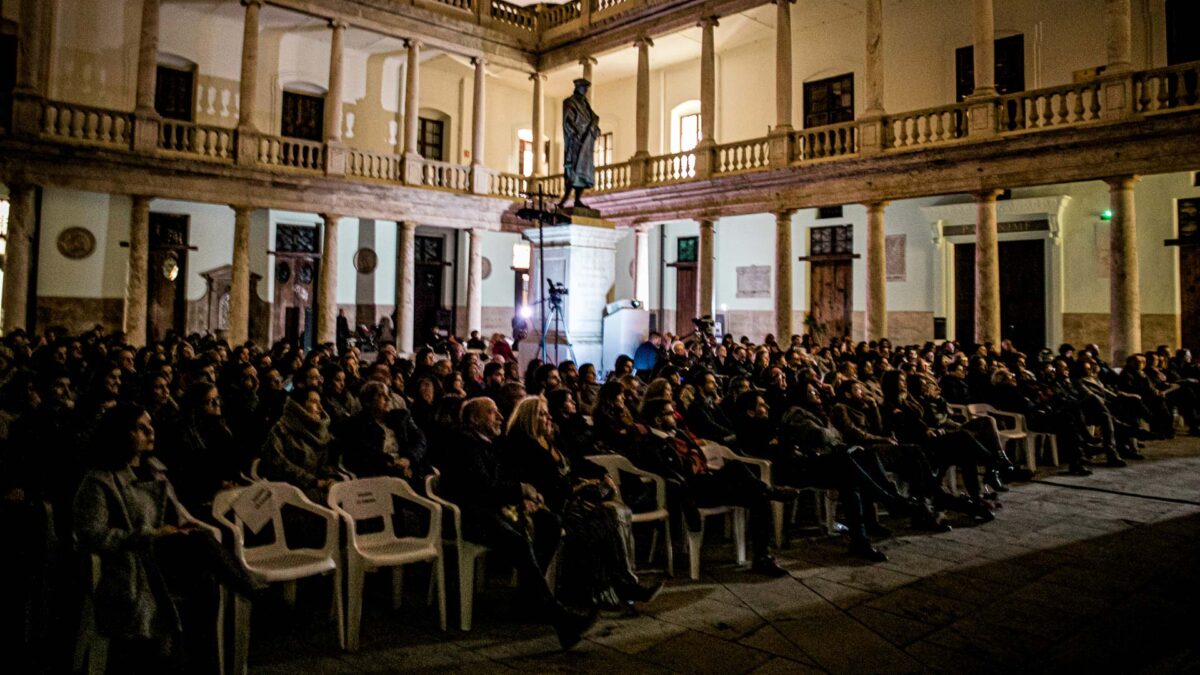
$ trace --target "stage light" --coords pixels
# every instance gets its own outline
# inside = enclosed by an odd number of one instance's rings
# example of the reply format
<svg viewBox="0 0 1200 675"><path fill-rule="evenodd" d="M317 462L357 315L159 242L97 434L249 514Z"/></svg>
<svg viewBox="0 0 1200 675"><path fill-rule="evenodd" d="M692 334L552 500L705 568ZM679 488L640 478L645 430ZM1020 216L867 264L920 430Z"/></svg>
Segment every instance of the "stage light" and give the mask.
<svg viewBox="0 0 1200 675"><path fill-rule="evenodd" d="M520 307L518 314L523 318L527 319L531 317L533 312L531 307L527 305Z"/></svg>

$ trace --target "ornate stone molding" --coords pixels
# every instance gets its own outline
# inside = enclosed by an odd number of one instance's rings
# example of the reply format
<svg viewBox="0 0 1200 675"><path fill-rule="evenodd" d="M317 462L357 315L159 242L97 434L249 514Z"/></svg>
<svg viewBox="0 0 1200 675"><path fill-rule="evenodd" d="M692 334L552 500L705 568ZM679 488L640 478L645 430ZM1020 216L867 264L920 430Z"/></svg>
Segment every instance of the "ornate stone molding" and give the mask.
<svg viewBox="0 0 1200 675"><path fill-rule="evenodd" d="M1063 213L1072 198L1067 195L1000 200L996 202L997 223L1010 223L1032 220L1043 220L1047 222L1051 240L1057 245L1061 240L1061 225ZM944 237L946 226L972 225L976 222L977 212L974 201L968 202L924 207L920 209L923 215L931 224L934 245L940 245Z"/></svg>

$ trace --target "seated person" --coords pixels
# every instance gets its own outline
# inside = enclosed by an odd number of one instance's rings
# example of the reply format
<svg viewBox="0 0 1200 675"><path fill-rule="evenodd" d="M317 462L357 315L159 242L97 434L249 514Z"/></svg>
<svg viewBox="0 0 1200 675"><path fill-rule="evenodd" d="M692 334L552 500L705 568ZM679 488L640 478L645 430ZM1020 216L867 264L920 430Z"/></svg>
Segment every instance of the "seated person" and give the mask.
<svg viewBox="0 0 1200 675"><path fill-rule="evenodd" d="M558 602L545 579L544 573L558 547L561 535L561 520L547 509L543 498L533 486L513 479L502 467L496 443L501 434L503 419L494 402L486 398L475 398L463 404L461 414L462 431L452 447L439 454L441 477L439 489L443 497L462 509L464 537L487 546L510 561L517 569L521 593L533 603L541 619L555 627L561 646L566 650L579 642L583 634L595 622L596 614L581 615L571 611Z"/></svg>
<svg viewBox="0 0 1200 675"><path fill-rule="evenodd" d="M287 482L303 490L310 499L317 503L323 503L327 489L334 482L336 474L330 463L330 449L333 439L329 429L330 420L323 408L319 389L296 390L287 400L283 415L269 433L262 450L262 460L259 473L268 480Z"/></svg>
<svg viewBox="0 0 1200 675"><path fill-rule="evenodd" d="M688 429L697 437L728 445L733 442L735 435L732 424L720 407L719 395L720 391L716 376L710 372L705 372L700 377L698 382L699 388L698 395L685 412Z"/></svg>
<svg viewBox="0 0 1200 675"><path fill-rule="evenodd" d="M405 478L418 490L422 489L421 484L428 472L425 434L418 428L408 409L391 409L389 388L383 383L373 381L365 384L359 392L364 408L344 424L337 442L345 468L359 477L390 476Z"/></svg>
<svg viewBox="0 0 1200 675"><path fill-rule="evenodd" d="M793 501L796 495L794 488L770 488L752 473L744 462L726 462L720 469L711 469L694 437L677 429L673 402L664 398L647 402L643 410L643 420L650 430L628 458L638 467L659 475L668 481L676 506L682 513L689 528L695 530L700 527L698 507L731 505L746 507L749 511L749 531L754 558L751 570L774 578L788 574L768 552L772 516L770 500Z"/></svg>

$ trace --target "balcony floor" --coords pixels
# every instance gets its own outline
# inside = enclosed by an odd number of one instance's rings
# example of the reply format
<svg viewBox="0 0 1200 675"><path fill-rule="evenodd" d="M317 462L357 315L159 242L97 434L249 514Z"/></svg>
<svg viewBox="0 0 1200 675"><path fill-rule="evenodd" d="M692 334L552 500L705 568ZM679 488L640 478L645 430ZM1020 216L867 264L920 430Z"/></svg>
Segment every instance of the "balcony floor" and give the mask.
<svg viewBox="0 0 1200 675"><path fill-rule="evenodd" d="M874 565L853 563L844 554L841 541L798 537L778 555L792 576L772 581L733 569L729 545L708 547L701 582L673 581L636 619L605 615L578 648L563 654L550 630L506 616L513 591L501 587L477 596L474 631L439 634L432 611L421 600L424 573L409 573L407 589L414 598L396 614L384 607L389 590L385 576L376 580L364 619L361 652L340 653L328 615L328 581L301 587L301 612L285 613L265 599L259 603L251 643L252 674L425 672L687 672L691 673L916 672L934 670L1002 672L1095 668L1111 672L1200 671L1194 632L1200 570L1200 438L1150 443L1147 460L1120 470L1097 468L1093 477L1078 479L1043 470L1038 481L1012 488L994 523L933 536L900 531L900 521L890 521L898 536L883 545L892 561Z"/></svg>

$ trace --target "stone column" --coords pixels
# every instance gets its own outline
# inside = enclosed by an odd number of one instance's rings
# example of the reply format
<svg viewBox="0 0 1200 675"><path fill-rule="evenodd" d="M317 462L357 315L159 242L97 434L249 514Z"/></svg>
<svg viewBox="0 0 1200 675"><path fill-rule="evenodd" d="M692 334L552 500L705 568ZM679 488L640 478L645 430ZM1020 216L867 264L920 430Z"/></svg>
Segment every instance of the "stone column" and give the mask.
<svg viewBox="0 0 1200 675"><path fill-rule="evenodd" d="M866 0L865 88L865 99L866 109L863 116L877 116L884 114L884 74L882 64L883 38L882 13L882 0Z"/></svg>
<svg viewBox="0 0 1200 675"><path fill-rule="evenodd" d="M650 79L649 50L653 43L647 36L636 41L635 45L638 50L638 56L636 82L636 137L635 157L644 158L649 156L648 148L649 144Z"/></svg>
<svg viewBox="0 0 1200 675"><path fill-rule="evenodd" d="M342 139L342 122L343 104L342 100L343 78L344 34L347 27L345 22L333 20L328 24L332 30L329 65L328 90L326 98L325 115L325 137L327 143L339 143Z"/></svg>
<svg viewBox="0 0 1200 675"><path fill-rule="evenodd" d="M1112 354L1112 366L1122 366L1127 355L1142 352L1139 273L1134 193L1134 184L1140 179L1135 176L1120 176L1107 180L1110 191L1110 206L1112 210L1110 252L1110 343Z"/></svg>
<svg viewBox="0 0 1200 675"><path fill-rule="evenodd" d="M406 40L407 52L405 102L405 145L404 156L409 157L420 158L418 150L419 111L420 91L419 75L420 65L419 65L421 42L414 39Z"/></svg>
<svg viewBox="0 0 1200 675"><path fill-rule="evenodd" d="M701 144L710 145L715 144L715 59L714 30L718 23L717 17L708 17L701 20L702 35L700 69Z"/></svg>
<svg viewBox="0 0 1200 675"><path fill-rule="evenodd" d="M136 87L136 112L142 115L153 116L155 113L154 106L156 87L160 0L143 0Z"/></svg>
<svg viewBox="0 0 1200 675"><path fill-rule="evenodd" d="M482 286L483 282L482 265L482 248L483 230L477 229L471 229L469 235L469 251L467 289L467 331L476 330L483 331L482 320Z"/></svg>
<svg viewBox="0 0 1200 675"><path fill-rule="evenodd" d="M5 254L2 305L3 311L2 324L5 335L17 329L27 329L28 299L33 235L36 225L36 196L34 186L12 185L10 189L10 206Z"/></svg>
<svg viewBox="0 0 1200 675"><path fill-rule="evenodd" d="M1129 71L1132 67L1131 8L1131 0L1105 0L1105 21L1107 64L1106 73L1110 74Z"/></svg>
<svg viewBox="0 0 1200 675"><path fill-rule="evenodd" d="M585 56L578 61L582 68L582 78L588 80L589 82L593 82L593 66L597 64L597 60L594 58L589 56ZM591 87L585 95L590 102L592 94Z"/></svg>
<svg viewBox="0 0 1200 675"><path fill-rule="evenodd" d="M337 234L340 215L330 213L320 214L324 221L318 296L318 311L316 319L317 344L336 342L336 318L338 313L337 296Z"/></svg>
<svg viewBox="0 0 1200 675"><path fill-rule="evenodd" d="M533 150L532 177L540 177L545 175L545 160L544 117L545 105L543 91L543 84L546 78L543 73L534 73L529 76L533 83L532 122L532 140Z"/></svg>
<svg viewBox="0 0 1200 675"><path fill-rule="evenodd" d="M42 29L43 0L22 0L20 8L17 47L17 67L15 75L15 91L30 94L44 95L42 76L44 68L44 40L49 38Z"/></svg>
<svg viewBox="0 0 1200 675"><path fill-rule="evenodd" d="M634 286L635 290L634 297L643 303L643 307L648 308L650 297L650 270L649 235L652 225L648 223L639 223L634 226L635 234L635 249L634 253L635 265Z"/></svg>
<svg viewBox="0 0 1200 675"><path fill-rule="evenodd" d="M792 0L774 0L777 6L776 47L776 131L792 131L792 57L790 7Z"/></svg>
<svg viewBox="0 0 1200 675"><path fill-rule="evenodd" d="M786 344L794 332L793 320L792 273L792 247L791 222L794 211L786 209L774 213L776 220L775 255L775 332L777 341L781 344Z"/></svg>
<svg viewBox="0 0 1200 675"><path fill-rule="evenodd" d="M713 314L714 300L714 263L715 259L714 236L715 220L702 218L698 219L699 229L698 274L699 297L698 312L701 316Z"/></svg>
<svg viewBox="0 0 1200 675"><path fill-rule="evenodd" d="M994 78L995 67L994 62L994 23L993 0L973 0L973 56L975 87L972 95L978 97L993 96L997 94Z"/></svg>
<svg viewBox="0 0 1200 675"><path fill-rule="evenodd" d="M886 288L886 270L885 225L884 212L887 201L866 203L867 213L866 286L865 337L866 341L878 340L888 335Z"/></svg>
<svg viewBox="0 0 1200 675"><path fill-rule="evenodd" d="M1000 301L996 203L998 191L990 190L975 194L977 210L975 266L975 342L981 344L990 343L998 350L1001 340Z"/></svg>
<svg viewBox="0 0 1200 675"><path fill-rule="evenodd" d="M472 151L472 158L471 165L476 166L482 166L484 162L485 132L486 118L485 95L486 61L481 57L475 57L471 59L474 67L473 116L472 141L471 145Z"/></svg>
<svg viewBox="0 0 1200 675"><path fill-rule="evenodd" d="M396 276L396 323L397 349L402 353L412 353L414 345L415 265L415 237L416 223L403 221L398 224Z"/></svg>
<svg viewBox="0 0 1200 675"><path fill-rule="evenodd" d="M145 345L147 340L149 221L151 197L146 196L133 196L128 251L127 281L123 327L130 344L137 346Z"/></svg>
<svg viewBox="0 0 1200 675"><path fill-rule="evenodd" d="M240 81L239 116L238 127L240 131L255 131L256 93L259 26L259 16L264 0L242 0L242 4L246 7L245 12Z"/></svg>
<svg viewBox="0 0 1200 675"><path fill-rule="evenodd" d="M249 339L249 313L251 286L250 257L250 232L252 208L244 206L233 206L235 216L228 329L227 340L232 346L244 343Z"/></svg>

